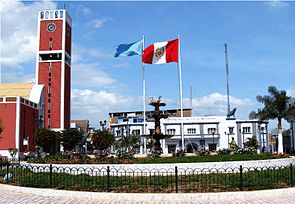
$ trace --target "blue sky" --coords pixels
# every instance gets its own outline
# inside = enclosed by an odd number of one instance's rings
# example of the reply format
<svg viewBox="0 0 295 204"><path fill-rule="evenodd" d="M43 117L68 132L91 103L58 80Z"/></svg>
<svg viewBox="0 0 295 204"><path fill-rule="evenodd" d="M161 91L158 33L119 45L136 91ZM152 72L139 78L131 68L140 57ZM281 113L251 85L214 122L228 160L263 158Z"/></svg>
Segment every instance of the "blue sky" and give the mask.
<svg viewBox="0 0 295 204"><path fill-rule="evenodd" d="M1 17L1 60L2 82L21 82L34 81L35 73L35 56L37 24L37 10L63 8L65 4L73 22L72 85L72 119L89 119L92 126L97 126L100 120L106 119L109 112L123 111L142 110L142 79L141 60L140 56L113 58L116 46L121 43L135 42L145 36L145 45L173 39L180 35L182 59L184 107L189 107L190 89L191 84L193 90L192 103L195 116L208 114L225 115L227 110L226 101L226 81L225 74L224 43L228 43L228 51L230 82L231 108L237 107L236 116L241 119L247 119L250 111L255 110L261 105L256 102L256 95L262 95L267 94L267 87L274 84L279 90L285 89L290 96L295 96L294 74L295 58L295 12L295 2L270 1L266 2L212 2L208 1L196 2L102 2L92 1L88 2L78 1L57 2L45 1L33 2L5 1L0 3ZM176 63L161 65L146 65L146 84L147 97L156 96L161 96L168 108L179 108L178 72Z"/></svg>

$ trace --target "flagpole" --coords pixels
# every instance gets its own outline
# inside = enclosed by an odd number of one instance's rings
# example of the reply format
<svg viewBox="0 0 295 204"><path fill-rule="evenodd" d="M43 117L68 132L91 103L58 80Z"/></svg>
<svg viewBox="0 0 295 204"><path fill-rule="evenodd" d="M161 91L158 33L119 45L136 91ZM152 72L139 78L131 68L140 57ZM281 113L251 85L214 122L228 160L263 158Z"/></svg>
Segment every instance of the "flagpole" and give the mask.
<svg viewBox="0 0 295 204"><path fill-rule="evenodd" d="M181 135L182 149L184 152L184 133L183 116L183 101L182 84L182 67L181 58L181 54L180 47L181 49L180 42L180 38L178 34L178 40L179 42L178 49L179 47L178 52L179 52L178 55L178 62L179 78L179 85L180 97L180 101L181 117Z"/></svg>
<svg viewBox="0 0 295 204"><path fill-rule="evenodd" d="M143 86L143 115L144 121L143 125L144 125L143 129L144 141L144 149L143 153L146 154L146 137L145 139L146 132L146 88L145 73L145 69L143 61L142 64L142 70ZM144 47L144 43L145 39L144 38L144 34L143 36L142 53L143 54Z"/></svg>

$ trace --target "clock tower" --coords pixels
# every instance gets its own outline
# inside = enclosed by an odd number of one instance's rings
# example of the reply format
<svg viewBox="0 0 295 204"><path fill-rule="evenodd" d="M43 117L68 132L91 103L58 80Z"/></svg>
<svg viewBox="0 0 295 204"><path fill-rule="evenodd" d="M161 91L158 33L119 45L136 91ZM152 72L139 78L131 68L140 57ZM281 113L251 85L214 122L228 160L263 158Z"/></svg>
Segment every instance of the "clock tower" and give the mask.
<svg viewBox="0 0 295 204"><path fill-rule="evenodd" d="M70 17L65 9L59 10L46 10L38 12L38 29L37 38L38 42L36 62L36 84L44 84L44 90L45 94L44 101L44 118L40 119L44 121L44 127L58 131L70 128L70 113L71 69L71 34L72 22Z"/></svg>

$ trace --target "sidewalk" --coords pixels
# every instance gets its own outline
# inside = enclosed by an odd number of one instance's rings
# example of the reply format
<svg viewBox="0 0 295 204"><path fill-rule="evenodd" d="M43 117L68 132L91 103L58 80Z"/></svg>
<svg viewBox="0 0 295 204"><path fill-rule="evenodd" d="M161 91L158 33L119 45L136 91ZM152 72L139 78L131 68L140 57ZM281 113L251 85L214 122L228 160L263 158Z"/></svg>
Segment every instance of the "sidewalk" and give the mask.
<svg viewBox="0 0 295 204"><path fill-rule="evenodd" d="M290 188L270 190L239 192L211 193L190 193L182 194L184 193L157 194L113 193L89 192L60 190L48 189L44 189L21 187L0 184L0 203L6 203L13 204L26 203L30 204L32 203L53 204L72 203L70 204L105 203L118 204L124 203L128 204L135 203L139 203L143 204L148 203L162 203L166 204L183 203L217 204L249 203L258 204L270 203L279 204L283 203L288 204L294 203L295 193L295 188Z"/></svg>

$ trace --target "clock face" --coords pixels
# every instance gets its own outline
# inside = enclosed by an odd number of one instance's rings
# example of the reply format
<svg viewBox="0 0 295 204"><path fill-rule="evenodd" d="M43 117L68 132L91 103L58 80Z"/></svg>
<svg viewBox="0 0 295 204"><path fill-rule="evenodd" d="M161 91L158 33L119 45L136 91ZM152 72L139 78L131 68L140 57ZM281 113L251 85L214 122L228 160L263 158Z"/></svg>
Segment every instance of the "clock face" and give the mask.
<svg viewBox="0 0 295 204"><path fill-rule="evenodd" d="M50 32L54 32L56 28L55 24L53 23L49 23L47 26L47 30Z"/></svg>

